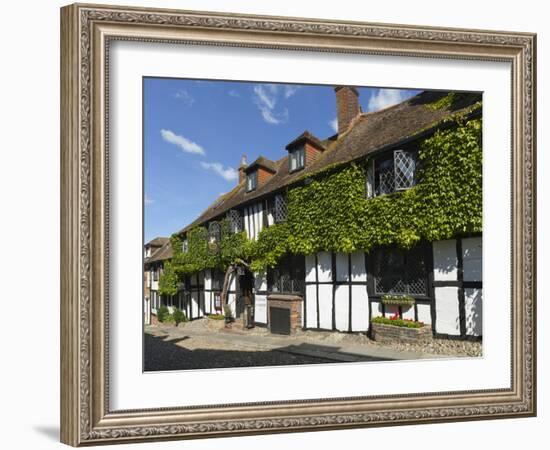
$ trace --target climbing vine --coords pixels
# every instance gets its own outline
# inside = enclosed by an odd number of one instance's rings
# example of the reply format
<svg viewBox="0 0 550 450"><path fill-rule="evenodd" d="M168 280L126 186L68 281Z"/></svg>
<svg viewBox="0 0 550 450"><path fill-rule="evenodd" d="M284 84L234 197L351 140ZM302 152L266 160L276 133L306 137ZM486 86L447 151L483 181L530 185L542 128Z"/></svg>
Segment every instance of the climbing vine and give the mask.
<svg viewBox="0 0 550 450"><path fill-rule="evenodd" d="M162 281L161 286L174 285L174 279L185 274L216 267L224 269L238 259L248 261L252 270L259 271L275 266L280 258L287 253L310 254L320 251L351 252L360 249L368 251L379 245L396 245L409 249L421 240L443 240L458 235L482 232L482 176L481 119L466 120L458 115L452 119L453 125L439 130L421 143L419 153L420 165L417 185L407 190L366 199L365 163L351 163L344 167L332 167L312 177L309 182L289 189L287 194L288 210L287 221L262 229L256 242L248 240L244 232L231 234L227 221L222 221L222 238L217 252L209 248L206 228L201 226L193 228L187 233L188 252L181 252L182 242L179 236L172 236L173 259L165 271L166 282Z"/></svg>

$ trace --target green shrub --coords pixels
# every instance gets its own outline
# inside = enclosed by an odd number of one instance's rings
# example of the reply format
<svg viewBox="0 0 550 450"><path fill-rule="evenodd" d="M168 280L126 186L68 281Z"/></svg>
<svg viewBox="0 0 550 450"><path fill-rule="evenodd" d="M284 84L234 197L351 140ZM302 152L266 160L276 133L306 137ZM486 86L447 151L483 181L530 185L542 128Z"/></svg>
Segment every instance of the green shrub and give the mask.
<svg viewBox="0 0 550 450"><path fill-rule="evenodd" d="M167 307L163 305L164 306L160 306L157 310L157 318L159 322L164 323L169 316L169 311Z"/></svg>
<svg viewBox="0 0 550 450"><path fill-rule="evenodd" d="M225 318L232 318L232 313L230 305L226 304L223 309L224 309L224 314Z"/></svg>
<svg viewBox="0 0 550 450"><path fill-rule="evenodd" d="M222 314L210 314L206 316L210 319L217 320L222 320L226 317Z"/></svg>
<svg viewBox="0 0 550 450"><path fill-rule="evenodd" d="M184 312L178 308L175 307L172 314L172 317L176 326L183 322L187 322L187 318Z"/></svg>
<svg viewBox="0 0 550 450"><path fill-rule="evenodd" d="M381 317L376 317L371 320L372 323L375 323L396 326L400 327L415 328L420 328L424 326L424 322L418 322L413 320L396 318L398 317L392 315L392 318L388 318L380 316Z"/></svg>
<svg viewBox="0 0 550 450"><path fill-rule="evenodd" d="M165 318L164 323L167 324L175 324L173 316L170 314L168 314Z"/></svg>

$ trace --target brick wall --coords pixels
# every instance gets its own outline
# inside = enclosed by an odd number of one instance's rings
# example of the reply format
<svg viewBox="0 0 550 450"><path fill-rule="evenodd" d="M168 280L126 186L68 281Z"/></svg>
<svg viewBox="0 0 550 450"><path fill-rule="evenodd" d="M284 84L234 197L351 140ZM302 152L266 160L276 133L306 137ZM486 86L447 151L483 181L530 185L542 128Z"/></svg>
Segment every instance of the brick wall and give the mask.
<svg viewBox="0 0 550 450"><path fill-rule="evenodd" d="M272 307L290 309L290 333L293 334L301 328L302 320L302 306L303 300L301 296L292 295L272 294L267 297L268 319L268 329L270 326L271 321L270 314L270 308Z"/></svg>
<svg viewBox="0 0 550 450"><path fill-rule="evenodd" d="M314 161L321 155L322 151L310 143L306 141L305 146L305 163L306 167L308 166Z"/></svg>
<svg viewBox="0 0 550 450"><path fill-rule="evenodd" d="M411 342L424 341L432 339L432 331L430 326L424 326L420 328L412 328L402 327L377 323L371 323L371 331L372 337L375 341L386 342Z"/></svg>
<svg viewBox="0 0 550 450"><path fill-rule="evenodd" d="M260 166L257 170L257 182L259 188L261 186L270 179L273 175L270 171L266 170L261 167Z"/></svg>

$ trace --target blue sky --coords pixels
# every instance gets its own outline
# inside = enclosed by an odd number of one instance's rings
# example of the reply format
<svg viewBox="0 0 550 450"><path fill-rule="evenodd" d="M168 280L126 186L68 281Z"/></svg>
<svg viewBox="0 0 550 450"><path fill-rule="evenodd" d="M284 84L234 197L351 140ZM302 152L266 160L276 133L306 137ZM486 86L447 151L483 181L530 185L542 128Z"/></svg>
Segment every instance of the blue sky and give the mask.
<svg viewBox="0 0 550 450"><path fill-rule="evenodd" d="M192 221L221 194L230 191L237 183L237 168L244 153L250 163L261 155L274 160L286 155L285 146L306 129L322 139L335 134L336 102L333 86L319 86L221 81L205 81L176 79L144 78L144 237L145 243L158 236L169 236ZM374 111L407 99L419 91L370 88L359 88L362 111Z"/></svg>

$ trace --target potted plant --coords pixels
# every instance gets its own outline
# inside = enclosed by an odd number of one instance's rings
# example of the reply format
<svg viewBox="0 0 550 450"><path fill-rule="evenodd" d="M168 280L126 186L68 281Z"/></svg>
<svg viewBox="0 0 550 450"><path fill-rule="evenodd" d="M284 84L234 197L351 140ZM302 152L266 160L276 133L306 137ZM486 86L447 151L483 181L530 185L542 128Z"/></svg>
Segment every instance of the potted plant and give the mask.
<svg viewBox="0 0 550 450"><path fill-rule="evenodd" d="M174 322L175 326L177 326L181 323L187 321L187 318L184 312L178 308L174 308L172 315Z"/></svg>
<svg viewBox="0 0 550 450"><path fill-rule="evenodd" d="M224 309L225 323L228 324L233 322L234 320L232 313L231 307L230 306L226 304L223 309Z"/></svg>
<svg viewBox="0 0 550 450"><path fill-rule="evenodd" d="M415 301L413 297L409 295L398 295L386 294L382 296L382 302L384 305L405 306L409 306L409 307L414 305Z"/></svg>

